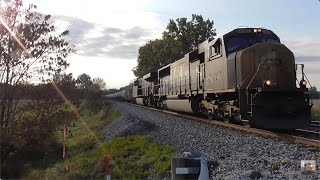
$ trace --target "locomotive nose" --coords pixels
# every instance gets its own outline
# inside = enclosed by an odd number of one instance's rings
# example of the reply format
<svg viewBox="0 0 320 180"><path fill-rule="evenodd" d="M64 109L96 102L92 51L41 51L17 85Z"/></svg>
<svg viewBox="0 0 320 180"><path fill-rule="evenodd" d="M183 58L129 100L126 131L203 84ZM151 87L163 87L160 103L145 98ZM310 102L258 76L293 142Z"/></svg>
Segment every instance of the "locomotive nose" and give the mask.
<svg viewBox="0 0 320 180"><path fill-rule="evenodd" d="M277 127L281 129L292 129L296 127L302 127L307 126L310 120L309 115L310 113L308 101L307 102L303 91L297 91L296 85L295 66L294 57L291 51L285 46L281 44L265 43L261 43L252 46L244 50L240 55L241 61L240 69L241 73L241 80L243 79L241 88L246 91L248 95L244 101L247 100L250 117L250 124L255 127L270 129Z"/></svg>
<svg viewBox="0 0 320 180"><path fill-rule="evenodd" d="M295 74L294 57L292 53L288 48L281 44L267 43L261 43L250 47L246 50L252 62L255 66L255 73L252 77L253 79L252 86L266 88L278 88L282 89L295 88L295 76L291 75Z"/></svg>
<svg viewBox="0 0 320 180"><path fill-rule="evenodd" d="M268 88L273 87L277 87L277 79L278 81L277 74L277 65L278 67L281 63L281 59L278 56L277 50L273 49L270 51L268 48L265 52L260 54L259 63L260 69L261 67L262 75L263 87Z"/></svg>

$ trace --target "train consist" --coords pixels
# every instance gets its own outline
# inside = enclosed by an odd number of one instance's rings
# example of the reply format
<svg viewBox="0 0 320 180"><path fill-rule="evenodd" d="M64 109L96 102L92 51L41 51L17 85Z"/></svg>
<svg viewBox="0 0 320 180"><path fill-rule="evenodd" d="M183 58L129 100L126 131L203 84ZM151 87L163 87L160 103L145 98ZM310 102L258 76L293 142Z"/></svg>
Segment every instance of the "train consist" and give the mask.
<svg viewBox="0 0 320 180"><path fill-rule="evenodd" d="M110 98L121 98L130 102L161 109L204 115L211 119L221 120L230 122L239 123L243 120L248 120L251 126L266 129L292 129L306 127L310 122L310 111L312 106L309 101L307 85L303 71L303 65L295 63L294 55L280 40L278 36L270 30L258 28L238 28L218 38L206 40L195 49L180 59L163 67L156 72L152 72L146 75L125 87L122 91L106 96ZM297 80L297 69L301 69L302 78Z"/></svg>

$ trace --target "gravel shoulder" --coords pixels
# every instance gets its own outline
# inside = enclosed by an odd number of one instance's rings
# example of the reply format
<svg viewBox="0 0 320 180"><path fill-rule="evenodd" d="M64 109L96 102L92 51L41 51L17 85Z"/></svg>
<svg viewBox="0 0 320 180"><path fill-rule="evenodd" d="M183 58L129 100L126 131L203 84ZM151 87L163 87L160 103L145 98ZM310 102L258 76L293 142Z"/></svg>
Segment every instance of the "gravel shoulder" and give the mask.
<svg viewBox="0 0 320 180"><path fill-rule="evenodd" d="M120 111L122 115L121 119L113 122L104 128L103 132L106 140L129 135L144 135L149 137L156 143L171 146L177 149L177 154L186 151L195 150L202 151L206 156L211 165L210 166L211 177L215 179L248 179L260 176L263 179L320 179L320 171L307 175L301 174L300 169L300 160L316 160L319 165L320 159L320 150L318 149L295 144L288 144L282 141L262 137L220 127L215 127L182 118L176 116L150 110L120 102L111 101L112 105L116 110Z"/></svg>

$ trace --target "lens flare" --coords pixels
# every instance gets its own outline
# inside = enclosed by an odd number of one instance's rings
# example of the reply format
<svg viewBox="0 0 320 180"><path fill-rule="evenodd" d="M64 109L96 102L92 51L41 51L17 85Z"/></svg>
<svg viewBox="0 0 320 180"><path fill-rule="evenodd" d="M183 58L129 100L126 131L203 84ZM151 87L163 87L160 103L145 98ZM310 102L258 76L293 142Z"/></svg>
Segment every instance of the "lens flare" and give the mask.
<svg viewBox="0 0 320 180"><path fill-rule="evenodd" d="M7 24L5 23L1 17L0 16L0 21L3 25L8 31L11 35L16 41L19 45L29 57L30 58L34 57L28 52L26 48L23 44L15 34L15 33L11 31Z"/></svg>
<svg viewBox="0 0 320 180"><path fill-rule="evenodd" d="M63 100L72 110L79 119L85 126L86 128L90 133L97 141L99 144L100 146L101 142L99 140L99 139L90 129L87 124L81 117L76 107L72 103L72 102L67 99L67 98L57 85L54 82L50 84L54 87L54 88L58 94ZM17 35L13 32L3 20L0 16L0 21L7 30L19 45L28 56L29 58L33 58L33 56L29 53L27 49L19 39Z"/></svg>

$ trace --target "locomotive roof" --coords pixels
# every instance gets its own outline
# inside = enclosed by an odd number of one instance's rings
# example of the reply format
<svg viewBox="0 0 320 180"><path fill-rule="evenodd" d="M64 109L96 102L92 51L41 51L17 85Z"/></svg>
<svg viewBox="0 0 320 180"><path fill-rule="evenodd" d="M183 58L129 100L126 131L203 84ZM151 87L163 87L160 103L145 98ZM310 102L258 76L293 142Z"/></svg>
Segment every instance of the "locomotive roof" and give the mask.
<svg viewBox="0 0 320 180"><path fill-rule="evenodd" d="M277 36L274 32L268 29L262 28L238 28L236 29L235 29L231 31L230 32L225 34L224 37L229 37L235 35L248 34L259 33L273 35Z"/></svg>

